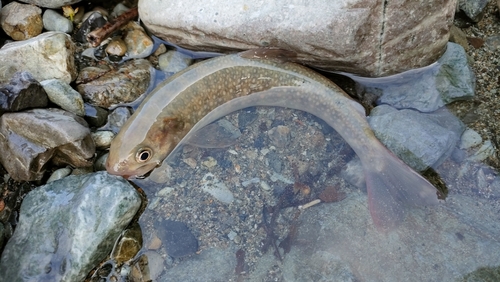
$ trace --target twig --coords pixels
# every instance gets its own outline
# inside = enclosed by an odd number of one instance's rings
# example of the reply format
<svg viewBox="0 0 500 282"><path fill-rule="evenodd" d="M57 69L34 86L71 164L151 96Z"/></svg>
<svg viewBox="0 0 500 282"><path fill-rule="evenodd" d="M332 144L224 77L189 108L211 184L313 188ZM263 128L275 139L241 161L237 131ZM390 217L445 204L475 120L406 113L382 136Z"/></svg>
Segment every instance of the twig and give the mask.
<svg viewBox="0 0 500 282"><path fill-rule="evenodd" d="M315 200L314 200L306 204L302 205L301 204L298 208L301 210L303 210L320 203L322 201L318 199L317 199Z"/></svg>
<svg viewBox="0 0 500 282"><path fill-rule="evenodd" d="M107 23L103 26L91 32L87 36L87 40L92 47L96 47L106 38L114 32L119 29L132 20L138 16L138 9L139 8L135 7L122 14L113 20Z"/></svg>

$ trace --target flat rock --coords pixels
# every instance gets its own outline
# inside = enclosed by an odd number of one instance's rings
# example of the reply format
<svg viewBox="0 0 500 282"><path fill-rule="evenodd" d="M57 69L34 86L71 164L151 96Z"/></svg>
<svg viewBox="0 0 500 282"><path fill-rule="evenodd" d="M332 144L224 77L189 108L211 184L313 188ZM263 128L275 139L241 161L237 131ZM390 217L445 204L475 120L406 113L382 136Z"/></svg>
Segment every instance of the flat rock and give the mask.
<svg viewBox="0 0 500 282"><path fill-rule="evenodd" d="M137 192L127 181L120 177L111 176L105 172L67 177L37 188L29 193L23 201L20 212L19 223L12 238L8 242L2 255L0 265L1 281L82 281L92 269L108 256L123 229L127 226L140 207L141 201Z"/></svg>
<svg viewBox="0 0 500 282"><path fill-rule="evenodd" d="M8 84L0 85L0 115L6 112L14 112L32 108L42 108L48 105L48 100L47 95L39 82L35 80L31 74L27 72L16 72Z"/></svg>
<svg viewBox="0 0 500 282"><path fill-rule="evenodd" d="M161 238L164 245L169 256L175 258L179 258L187 256L195 253L198 249L198 241L194 235L191 232L185 223L179 221L167 220L157 220L154 224L157 234Z"/></svg>
<svg viewBox="0 0 500 282"><path fill-rule="evenodd" d="M42 18L41 14L42 10L36 6L18 3L19 2L11 2L2 9L0 15L0 23L5 33L15 40L24 40L35 37L41 33L43 28Z"/></svg>
<svg viewBox="0 0 500 282"><path fill-rule="evenodd" d="M18 181L32 181L42 179L49 163L60 167L68 164L74 167L87 167L92 165L91 160L94 156L95 146L90 134L90 130L83 119L71 113L58 109L35 109L22 112L4 114L0 118L0 161L11 177Z"/></svg>
<svg viewBox="0 0 500 282"><path fill-rule="evenodd" d="M326 0L310 2L285 0L252 2L237 0L219 2L179 1L144 0L139 2L138 8L141 20L152 33L164 39L187 49L222 52L230 50L244 50L260 47L275 47L295 51L300 62L323 69L349 72L365 76L384 76L428 65L436 60L441 55L448 40L448 34L455 10L455 1L449 0L437 2L429 0L423 1L372 1L360 0L330 1Z"/></svg>
<svg viewBox="0 0 500 282"><path fill-rule="evenodd" d="M29 71L37 81L55 78L60 79L68 84L75 79L77 75L74 60L75 46L69 35L59 32L45 32L38 36L27 40L5 44L0 50L0 83L4 83L10 80L13 74L18 71Z"/></svg>

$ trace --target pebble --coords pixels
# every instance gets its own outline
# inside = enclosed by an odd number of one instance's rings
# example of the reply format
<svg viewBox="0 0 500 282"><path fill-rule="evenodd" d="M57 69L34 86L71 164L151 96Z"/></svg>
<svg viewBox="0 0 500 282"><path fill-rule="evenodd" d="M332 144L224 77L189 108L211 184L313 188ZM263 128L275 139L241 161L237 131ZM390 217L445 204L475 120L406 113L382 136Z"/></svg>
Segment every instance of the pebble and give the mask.
<svg viewBox="0 0 500 282"><path fill-rule="evenodd" d="M115 38L106 46L105 50L108 55L120 56L121 57L125 55L127 51L127 46L125 42L120 38Z"/></svg>
<svg viewBox="0 0 500 282"><path fill-rule="evenodd" d="M41 83L50 101L59 106L63 109L73 113L79 116L85 116L85 111L84 104L82 96L67 83L63 81L57 79L43 80Z"/></svg>
<svg viewBox="0 0 500 282"><path fill-rule="evenodd" d="M138 223L135 223L121 234L120 238L115 245L111 254L111 258L118 263L122 264L134 258L141 248L143 243L142 235L140 227Z"/></svg>
<svg viewBox="0 0 500 282"><path fill-rule="evenodd" d="M115 18L127 11L131 9L129 8L122 3L118 3L113 9L111 13L111 18Z"/></svg>
<svg viewBox="0 0 500 282"><path fill-rule="evenodd" d="M469 128L467 128L463 133L461 137L460 145L458 146L462 149L468 149L478 145L482 143L482 139L479 133Z"/></svg>
<svg viewBox="0 0 500 282"><path fill-rule="evenodd" d="M260 182L260 178L251 178L253 179L246 180L242 182L241 181L241 185L244 187L247 187L252 184L256 184Z"/></svg>
<svg viewBox="0 0 500 282"><path fill-rule="evenodd" d="M460 10L464 11L467 16L474 22L478 22L483 18L484 14L484 10L489 2L489 0L458 0L458 6Z"/></svg>
<svg viewBox="0 0 500 282"><path fill-rule="evenodd" d="M152 52L154 46L153 41L146 33L142 27L138 24L134 22L130 22L122 29L126 30L126 34L124 40L126 44L128 50L127 55L128 58L144 58L149 56Z"/></svg>
<svg viewBox="0 0 500 282"><path fill-rule="evenodd" d="M42 10L35 6L27 4L21 4L17 2L11 2L2 8L0 12L0 23L6 34L16 41L21 41L35 37L42 33L43 26L42 15Z"/></svg>
<svg viewBox="0 0 500 282"><path fill-rule="evenodd" d="M103 26L107 23L106 19L98 12L90 12L88 17L85 20L85 14L83 17L83 22L79 29L75 35L74 37L76 41L83 43L87 43L87 37L86 39L87 34L96 29Z"/></svg>
<svg viewBox="0 0 500 282"><path fill-rule="evenodd" d="M175 73L180 71L186 68L193 63L193 59L188 56L177 51L171 50L163 54L158 57L158 63L159 67L162 71L167 72Z"/></svg>
<svg viewBox="0 0 500 282"><path fill-rule="evenodd" d="M44 12L43 17L43 26L46 30L53 31L57 31L67 33L71 33L73 30L73 23L68 19L62 15L55 11L50 9L48 9Z"/></svg>
<svg viewBox="0 0 500 282"><path fill-rule="evenodd" d="M195 159L193 158L185 158L187 159L183 159L184 164L185 163L193 169L195 169L197 165L197 163Z"/></svg>
<svg viewBox="0 0 500 282"><path fill-rule="evenodd" d="M98 149L105 149L110 147L111 142L115 136L115 133L111 131L97 131L92 133L91 134L92 138L95 144Z"/></svg>
<svg viewBox="0 0 500 282"><path fill-rule="evenodd" d="M91 127L95 127L98 128L102 126L106 123L108 115L108 111L102 108L88 104L84 104L85 115L85 119L89 124Z"/></svg>
<svg viewBox="0 0 500 282"><path fill-rule="evenodd" d="M208 193L219 201L225 204L229 204L234 201L234 197L232 193L223 182L222 182L211 173L206 173L203 177L201 181L202 186L202 190Z"/></svg>
<svg viewBox="0 0 500 282"><path fill-rule="evenodd" d="M194 254L198 249L198 241L186 225L185 223L178 221L168 220L164 220L160 218L154 222L156 234L162 241L163 245L164 245L168 255L174 258L178 258L185 257L189 255Z"/></svg>
<svg viewBox="0 0 500 282"><path fill-rule="evenodd" d="M217 161L216 159L212 157L208 157L205 161L202 161L202 165L205 167L210 169L211 168L215 167L217 165Z"/></svg>
<svg viewBox="0 0 500 282"><path fill-rule="evenodd" d="M496 52L500 50L500 33L499 35L495 35L487 37L485 41L485 44L490 51Z"/></svg>
<svg viewBox="0 0 500 282"><path fill-rule="evenodd" d="M281 125L279 125L279 126L271 128L267 133L269 138L273 144L275 146L279 148L283 148L287 146L289 144L290 140L290 131L289 127Z"/></svg>
<svg viewBox="0 0 500 282"><path fill-rule="evenodd" d="M63 178L71 174L72 170L69 168L60 168L53 172L49 178L46 183L49 183Z"/></svg>
<svg viewBox="0 0 500 282"><path fill-rule="evenodd" d="M42 108L48 105L48 99L46 94L39 82L28 72L17 72L12 77L9 82L0 86L0 115L6 112L15 112L30 108Z"/></svg>
<svg viewBox="0 0 500 282"><path fill-rule="evenodd" d="M95 171L105 171L106 169L106 161L109 155L109 152L108 152L97 158L97 159L94 163L94 167Z"/></svg>
<svg viewBox="0 0 500 282"><path fill-rule="evenodd" d="M174 188L170 187L165 187L163 188L155 194L157 195L155 196L162 197L166 197L174 191Z"/></svg>
<svg viewBox="0 0 500 282"><path fill-rule="evenodd" d="M467 160L474 161L483 161L487 159L489 157L494 156L496 150L491 141L490 140L486 140L480 148L472 155L467 158Z"/></svg>

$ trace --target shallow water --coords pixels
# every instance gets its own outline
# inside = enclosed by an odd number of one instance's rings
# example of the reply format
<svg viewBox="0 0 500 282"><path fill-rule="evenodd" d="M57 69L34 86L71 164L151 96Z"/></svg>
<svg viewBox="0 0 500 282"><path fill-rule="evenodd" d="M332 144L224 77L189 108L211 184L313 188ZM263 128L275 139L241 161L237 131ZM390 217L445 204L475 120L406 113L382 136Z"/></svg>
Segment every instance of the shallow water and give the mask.
<svg viewBox="0 0 500 282"><path fill-rule="evenodd" d="M413 208L406 216L403 223L395 229L383 232L374 227L367 208L367 196L361 183L364 174L353 164L354 154L340 136L322 121L307 113L278 107L257 107L236 112L223 118L239 128L242 134L233 146L222 148L204 149L189 145L181 146L177 152L170 155L161 167L154 171L149 178L134 181L146 192L149 204L140 219L144 240L142 254L148 256L155 266L154 273L161 273L157 280L190 281L359 281L440 281L460 278L480 267L495 266L500 260L500 241L495 234L500 232L498 221L500 212L500 181L496 170L480 162L467 159L477 148L469 152L456 148L456 153L434 169L435 173L429 179L434 185L449 190L445 202L437 206ZM169 260L165 244L159 246L152 242L166 240L157 231L157 218L164 218L184 222L199 241L198 253ZM337 192L345 194L345 198L337 202L320 204L301 211L298 206L316 199L329 186L334 186ZM280 147L268 137L267 130L280 125L290 128L290 137L284 147ZM288 195L286 201L291 207L281 208L273 219L269 207L276 206L284 201L284 195ZM310 193L299 191L291 194L293 183L303 183L309 187ZM279 245L290 234L290 230L297 231L291 233L291 243ZM237 251L244 252L244 261L237 259ZM152 252L159 254L165 259L158 259Z"/></svg>

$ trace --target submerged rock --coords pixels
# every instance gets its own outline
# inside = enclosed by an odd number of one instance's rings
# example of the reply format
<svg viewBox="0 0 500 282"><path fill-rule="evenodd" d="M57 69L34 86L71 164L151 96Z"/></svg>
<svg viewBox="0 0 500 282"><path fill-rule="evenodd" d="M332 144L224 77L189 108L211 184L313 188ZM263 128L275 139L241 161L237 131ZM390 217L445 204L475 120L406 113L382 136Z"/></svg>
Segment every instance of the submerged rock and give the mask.
<svg viewBox="0 0 500 282"><path fill-rule="evenodd" d="M75 167L82 167L91 166L95 150L95 146L86 123L83 119L71 113L58 109L36 109L17 113L6 113L0 117L0 161L11 177L18 181L29 181L40 180L44 175L49 163L57 166L68 165Z"/></svg>
<svg viewBox="0 0 500 282"><path fill-rule="evenodd" d="M76 78L76 70L74 60L75 45L67 34L59 32L46 32L38 36L27 40L5 44L0 50L0 83L8 81L13 74L18 71L27 71L31 73L36 80L41 81L54 78L60 79L68 84Z"/></svg>
<svg viewBox="0 0 500 282"><path fill-rule="evenodd" d="M39 82L35 80L29 72L16 72L8 84L0 85L0 115L6 112L14 112L32 108L42 108L48 105L48 100L47 95Z"/></svg>
<svg viewBox="0 0 500 282"><path fill-rule="evenodd" d="M21 207L18 227L9 241L1 257L0 274L2 281L83 281L89 272L110 253L116 240L122 231L129 223L137 211L141 203L140 198L134 188L121 177L112 176L104 172L68 177L37 188L27 195Z"/></svg>
<svg viewBox="0 0 500 282"><path fill-rule="evenodd" d="M445 109L429 114L421 113L417 111L407 109L399 110L386 105L382 105L373 109L368 120L369 123L377 138L388 148L411 167L418 171L422 171L429 167L436 167L449 157L455 148L465 128L461 121Z"/></svg>
<svg viewBox="0 0 500 282"><path fill-rule="evenodd" d="M382 76L428 65L436 60L441 55L448 40L448 33L455 10L455 1L405 1L401 2L356 0L352 1L316 1L312 2L283 0L275 1L262 1L254 3L238 0L219 2L204 2L184 0L171 1L145 0L139 2L138 7L141 20L150 31L161 38L188 49L223 52L229 50L245 50L260 47L276 47L297 52L297 58L300 62L320 68L331 70L339 70L366 76Z"/></svg>

